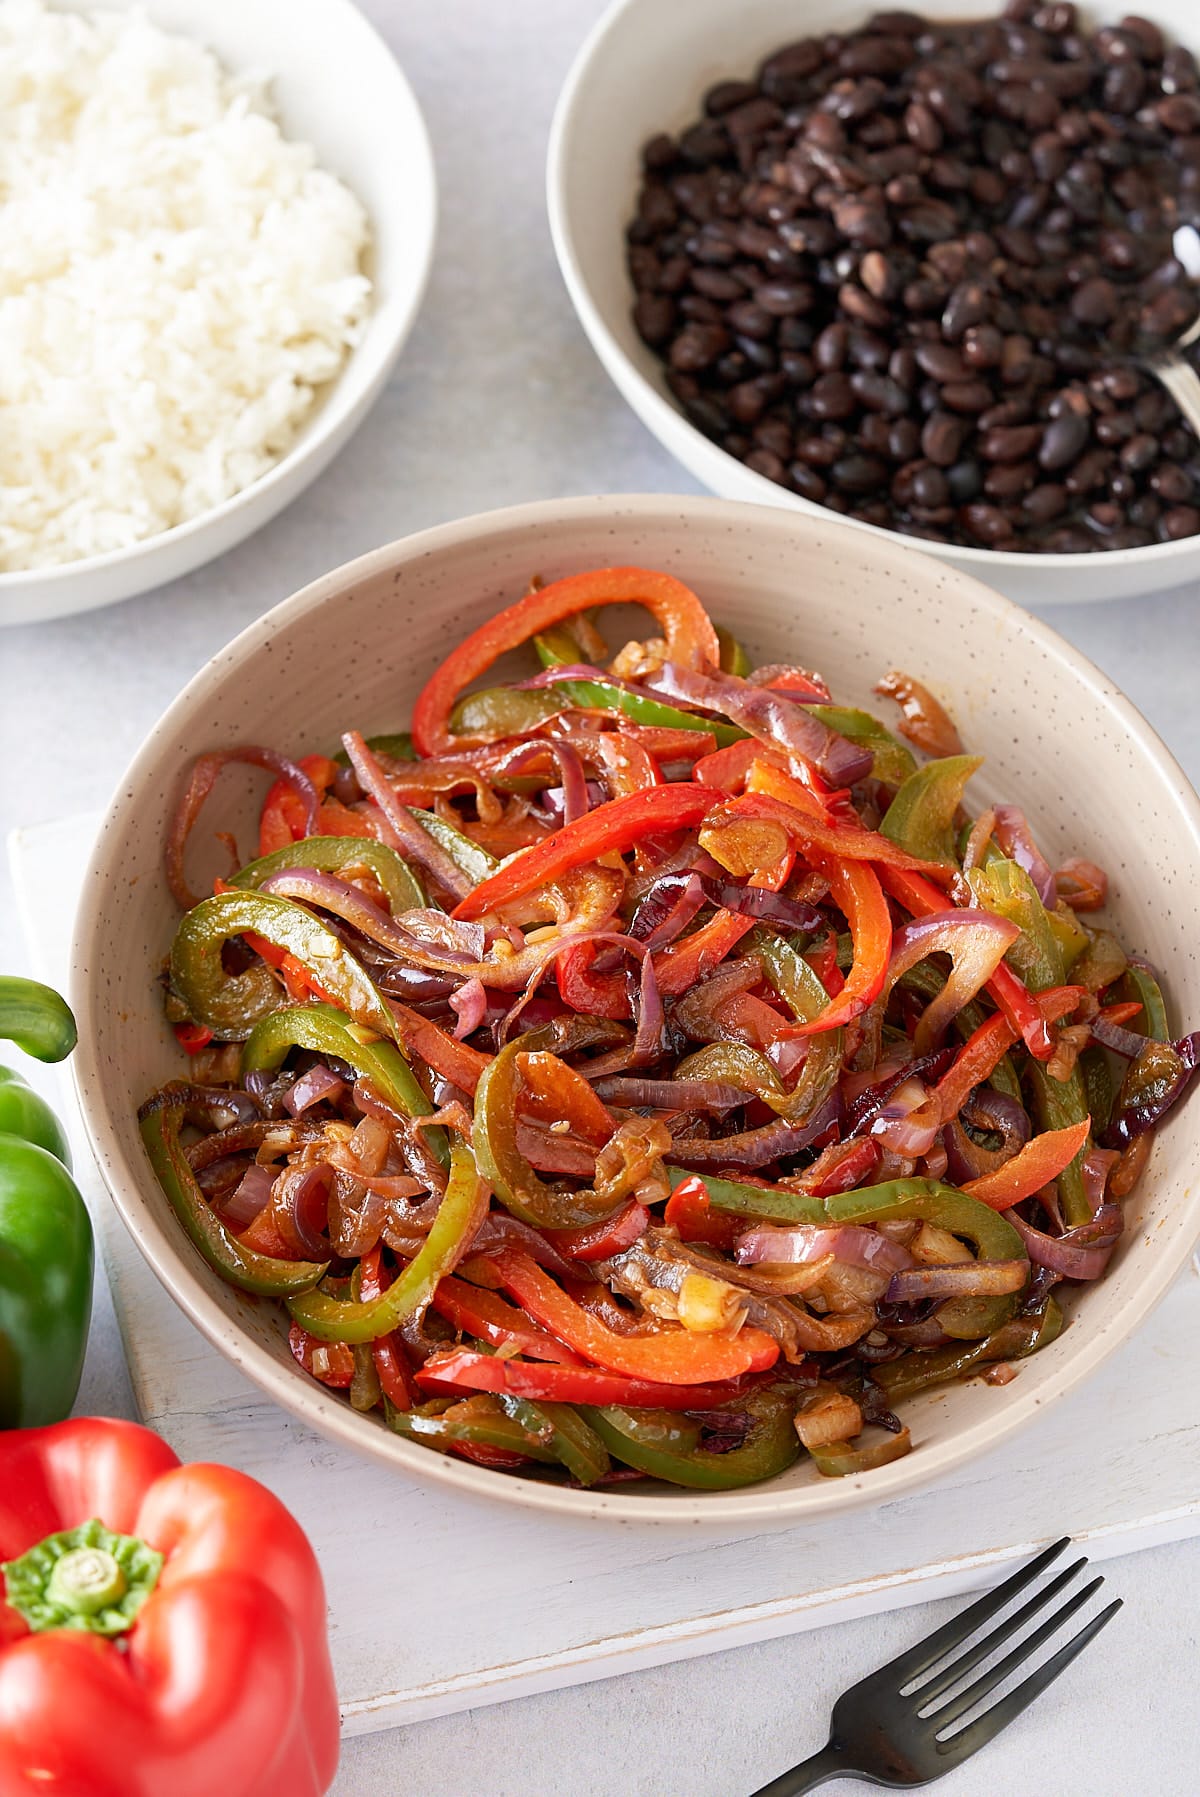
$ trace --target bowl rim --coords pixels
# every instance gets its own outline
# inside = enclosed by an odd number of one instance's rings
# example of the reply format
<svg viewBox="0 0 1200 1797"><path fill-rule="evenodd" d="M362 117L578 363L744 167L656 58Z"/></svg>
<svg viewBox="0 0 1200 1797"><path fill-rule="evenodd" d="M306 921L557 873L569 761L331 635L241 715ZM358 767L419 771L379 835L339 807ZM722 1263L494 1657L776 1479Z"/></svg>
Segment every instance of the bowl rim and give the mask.
<svg viewBox="0 0 1200 1797"><path fill-rule="evenodd" d="M314 580L251 623L193 676L149 732L115 789L85 875L72 939L70 993L79 1025L79 1046L70 1063L86 1135L116 1209L155 1276L208 1340L278 1404L340 1444L468 1495L513 1502L544 1513L625 1523L782 1526L898 1499L959 1468L1002 1442L1081 1383L1150 1314L1186 1263L1200 1225L1200 1184L1179 1206L1194 1228L1175 1238L1174 1251L1147 1262L1143 1276L1106 1327L1087 1333L1034 1393L1017 1387L1000 1411L985 1411L952 1438L871 1473L772 1493L772 1482L735 1491L639 1498L513 1478L422 1448L355 1414L342 1400L292 1371L252 1340L203 1287L195 1254L181 1229L152 1240L126 1195L145 1183L147 1171L124 1155L107 1102L107 1080L93 1051L95 1014L103 1005L103 910L86 896L104 887L117 842L134 821L140 788L159 777L158 743L176 738L222 687L231 666L360 582L503 532L530 532L564 522L637 522L671 514L685 530L691 520L733 531L810 532L814 523L783 510L705 496L603 495L528 502L442 523L375 549ZM1119 688L1050 626L968 575L887 540L876 544L838 522L821 528L843 557L896 567L923 581L952 582L989 622L1018 622L1044 656L1073 673L1099 704L1111 712L1160 778L1171 784L1191 838L1193 859L1200 864L1200 800L1174 756Z"/></svg>
<svg viewBox="0 0 1200 1797"><path fill-rule="evenodd" d="M703 433L650 380L615 335L583 275L567 193L571 159L593 148L575 143L576 109L591 77L595 59L607 40L645 0L612 0L579 47L556 101L547 145L546 197L551 239L569 297L597 356L618 389L676 461L682 459L667 440L676 429L686 434L698 461L716 469L729 464L749 489L745 503L763 504L842 524L963 567L986 583L989 569L1054 573L1077 572L1101 556L1107 568L1153 568L1163 590L1188 580L1187 564L1200 553L1200 537L1092 553L1048 553L1000 551L915 537L823 508L753 470ZM624 382L637 391L636 403L625 389ZM861 0L864 19L872 9Z"/></svg>
<svg viewBox="0 0 1200 1797"><path fill-rule="evenodd" d="M405 191L422 192L429 222L424 238L416 243L410 291L367 313L362 340L351 348L339 372L317 390L318 405L301 428L300 436L281 458L249 484L194 517L123 547L41 568L0 570L0 603L9 593L42 594L52 599L72 584L118 568L139 569L158 551L170 552L229 519L242 507L270 495L322 450L371 395L376 383L385 379L412 329L424 299L432 267L439 219L436 168L428 127L415 92L392 48L353 0L323 0L346 19L352 17L364 38L389 68L401 104L409 111L417 148ZM347 392L347 378L353 369L357 392ZM373 335L373 322L382 320L389 328ZM368 213L368 225L374 230L375 219Z"/></svg>

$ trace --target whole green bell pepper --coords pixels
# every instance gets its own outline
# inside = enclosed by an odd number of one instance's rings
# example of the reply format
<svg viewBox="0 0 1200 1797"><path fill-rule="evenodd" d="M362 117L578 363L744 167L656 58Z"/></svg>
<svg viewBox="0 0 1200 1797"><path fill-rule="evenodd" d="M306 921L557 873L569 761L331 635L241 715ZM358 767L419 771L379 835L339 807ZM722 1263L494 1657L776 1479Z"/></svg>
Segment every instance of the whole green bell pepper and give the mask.
<svg viewBox="0 0 1200 1797"><path fill-rule="evenodd" d="M90 1318L94 1252L91 1224L85 1205L71 1177L66 1139L50 1108L9 1069L0 1069L0 1428L37 1428L66 1418L78 1390ZM35 982L6 977L0 981L0 1034L44 1061L63 1059L76 1041L74 1018L59 994Z"/></svg>

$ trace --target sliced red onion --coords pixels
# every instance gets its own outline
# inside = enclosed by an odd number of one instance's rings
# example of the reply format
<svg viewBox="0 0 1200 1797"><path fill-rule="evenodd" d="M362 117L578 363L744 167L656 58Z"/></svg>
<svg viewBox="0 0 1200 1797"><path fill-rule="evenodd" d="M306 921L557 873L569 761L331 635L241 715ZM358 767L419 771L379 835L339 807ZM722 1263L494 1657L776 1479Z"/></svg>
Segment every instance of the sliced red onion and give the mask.
<svg viewBox="0 0 1200 1797"><path fill-rule="evenodd" d="M560 779L558 807L565 823L570 823L587 813L592 803L603 797L601 789L587 781L581 757L571 743L563 738L547 738L530 743L504 758L503 769L505 774L516 774L527 764L544 756L548 751L558 765Z"/></svg>
<svg viewBox="0 0 1200 1797"><path fill-rule="evenodd" d="M1102 1046L1128 1060L1135 1060L1147 1044L1147 1037L1108 1020L1102 1010L1091 1023L1092 1038Z"/></svg>
<svg viewBox="0 0 1200 1797"><path fill-rule="evenodd" d="M1007 950L1020 935L1020 927L1010 920L979 909L947 909L911 921L894 934L892 954L881 998L884 1002L900 977L932 953L947 952L953 961L950 974L940 993L924 1008L913 1042L919 1055L934 1047L951 1021L993 975Z"/></svg>
<svg viewBox="0 0 1200 1797"><path fill-rule="evenodd" d="M1003 1142L998 1150L989 1149L974 1141L958 1119L950 1119L944 1124L942 1138L948 1159L948 1169L955 1182L961 1184L995 1171L1013 1157L1030 1138L1031 1126L1028 1115L1018 1101L981 1084L964 1101L961 1116L975 1129L1001 1135Z"/></svg>
<svg viewBox="0 0 1200 1797"><path fill-rule="evenodd" d="M356 1259L369 1252L379 1241L388 1212L388 1201L385 1195L343 1173L338 1176L329 1209L329 1227L331 1244L338 1255L351 1259Z"/></svg>
<svg viewBox="0 0 1200 1797"><path fill-rule="evenodd" d="M472 890L472 882L422 825L409 808L398 799L377 759L358 731L343 734L343 745L364 791L373 799L386 827L386 839L390 846L415 861L433 875L446 892L461 900Z"/></svg>
<svg viewBox="0 0 1200 1797"><path fill-rule="evenodd" d="M414 1005L436 1001L448 1001L455 988L454 976L396 961L389 963L374 975L376 985L387 995L405 1000Z"/></svg>
<svg viewBox="0 0 1200 1797"><path fill-rule="evenodd" d="M168 835L165 857L167 881L173 895L184 910L190 910L198 901L187 886L183 865L186 844L195 821L222 768L229 763L253 765L272 773L284 781L304 808L304 835L313 835L317 830L320 799L313 782L295 762L273 750L257 745L242 745L231 749L202 754L193 766L186 791L174 815Z"/></svg>
<svg viewBox="0 0 1200 1797"><path fill-rule="evenodd" d="M923 1056L899 1066L885 1062L864 1074L844 1076L842 1083L846 1097L843 1132L847 1136L857 1136L866 1132L893 1092L906 1080L919 1076L933 1084L954 1059L954 1050L946 1049L931 1055Z"/></svg>
<svg viewBox="0 0 1200 1797"><path fill-rule="evenodd" d="M336 1172L327 1162L320 1162L309 1168L291 1170L280 1175L280 1201L289 1209L291 1225L297 1244L310 1259L319 1261L329 1258L329 1242L326 1235L329 1207Z"/></svg>
<svg viewBox="0 0 1200 1797"><path fill-rule="evenodd" d="M1029 1262L1024 1258L1019 1259L984 1261L969 1260L962 1262L912 1267L894 1274L885 1295L887 1303L902 1303L961 1296L984 1296L1008 1294L1023 1289L1029 1275Z"/></svg>
<svg viewBox="0 0 1200 1797"><path fill-rule="evenodd" d="M483 958L487 935L480 924L465 924L433 910L415 909L393 918L350 883L316 869L294 868L279 871L263 881L260 888L329 911L370 939L383 945L395 954L441 971L453 972L476 966Z"/></svg>
<svg viewBox="0 0 1200 1797"><path fill-rule="evenodd" d="M515 1246L525 1251L545 1269L559 1277L574 1279L579 1278L579 1268L570 1263L539 1231L509 1214L493 1211L485 1216L471 1244L470 1253L486 1254L491 1251Z"/></svg>
<svg viewBox="0 0 1200 1797"><path fill-rule="evenodd" d="M876 1272L898 1273L912 1266L912 1257L907 1250L871 1228L850 1224L827 1228L819 1225L802 1224L785 1227L763 1225L741 1234L736 1243L736 1256L740 1263L805 1263L821 1259L830 1254L841 1263Z"/></svg>
<svg viewBox="0 0 1200 1797"><path fill-rule="evenodd" d="M554 823L559 824L574 820L567 815L566 788L559 786L544 789L541 795L541 808ZM593 781L584 781L584 796L586 803L574 815L582 815L584 811L604 802L606 796L601 784Z"/></svg>
<svg viewBox="0 0 1200 1797"><path fill-rule="evenodd" d="M631 937L644 943L648 949L655 950L675 940L693 919L705 902L705 895L698 875L691 871L662 874L646 891L635 908L629 930Z"/></svg>
<svg viewBox="0 0 1200 1797"><path fill-rule="evenodd" d="M697 875L704 896L711 904L737 914L779 924L787 929L811 932L818 930L826 920L815 905L798 902L766 889L742 885L732 881Z"/></svg>
<svg viewBox="0 0 1200 1797"><path fill-rule="evenodd" d="M708 712L718 713L760 740L772 743L812 761L833 784L850 786L867 776L873 764L873 754L832 731L794 702L765 688L755 687L733 675L694 673L668 661L657 673L644 677L643 687Z"/></svg>
<svg viewBox="0 0 1200 1797"><path fill-rule="evenodd" d="M1007 1218L1023 1239L1031 1261L1065 1278L1077 1280L1088 1280L1101 1277L1124 1226L1123 1214L1119 1205L1103 1205L1091 1221L1055 1238L1027 1223L1015 1207L1006 1212Z"/></svg>
<svg viewBox="0 0 1200 1797"><path fill-rule="evenodd" d="M1094 1214L1102 1208L1108 1178L1112 1168L1120 1157L1118 1150L1094 1148L1085 1154L1080 1164L1080 1172L1084 1190Z"/></svg>
<svg viewBox="0 0 1200 1797"><path fill-rule="evenodd" d="M249 1225L261 1212L270 1198L275 1175L271 1168L254 1163L247 1169L235 1191L221 1205L221 1212L228 1225L237 1231Z"/></svg>
<svg viewBox="0 0 1200 1797"><path fill-rule="evenodd" d="M910 1077L897 1086L870 1125L870 1134L894 1154L914 1160L927 1154L933 1145L941 1122L940 1107L936 1099L918 1078Z"/></svg>
<svg viewBox="0 0 1200 1797"><path fill-rule="evenodd" d="M762 1127L726 1137L709 1140L697 1138L680 1138L675 1141L672 1151L674 1157L683 1163L712 1166L758 1167L812 1145L832 1127L836 1127L840 1111L840 1097L835 1089L806 1124L793 1124L783 1116Z"/></svg>
<svg viewBox="0 0 1200 1797"><path fill-rule="evenodd" d="M339 1096L346 1088L346 1082L325 1065L317 1064L297 1078L284 1097L283 1105L294 1116L298 1116L321 1101Z"/></svg>
<svg viewBox="0 0 1200 1797"><path fill-rule="evenodd" d="M750 1101L754 1094L727 1083L715 1081L679 1079L655 1080L632 1077L608 1077L597 1079L594 1086L597 1096L607 1103L626 1108L646 1107L674 1111L706 1110L719 1114Z"/></svg>
<svg viewBox="0 0 1200 1797"><path fill-rule="evenodd" d="M1044 906L1051 911L1056 907L1058 899L1056 879L1053 872L1037 847L1024 814L1017 806L1001 804L995 806L994 838L1007 857L1023 868L1029 875Z"/></svg>
<svg viewBox="0 0 1200 1797"><path fill-rule="evenodd" d="M807 1058L811 1050L813 1038L793 1035L780 1035L768 1045L764 1052L768 1060L778 1073L785 1086L791 1089L793 1083L792 1076Z"/></svg>
<svg viewBox="0 0 1200 1797"><path fill-rule="evenodd" d="M451 994L449 1001L457 1020L454 1033L457 1039L461 1040L472 1034L484 1022L488 1008L488 991L476 977L464 983L457 991Z"/></svg>
<svg viewBox="0 0 1200 1797"><path fill-rule="evenodd" d="M612 675L600 668L590 664L578 663L555 666L544 669L529 678L512 684L513 690L540 690L563 681L577 681L598 682L631 690L629 682Z"/></svg>

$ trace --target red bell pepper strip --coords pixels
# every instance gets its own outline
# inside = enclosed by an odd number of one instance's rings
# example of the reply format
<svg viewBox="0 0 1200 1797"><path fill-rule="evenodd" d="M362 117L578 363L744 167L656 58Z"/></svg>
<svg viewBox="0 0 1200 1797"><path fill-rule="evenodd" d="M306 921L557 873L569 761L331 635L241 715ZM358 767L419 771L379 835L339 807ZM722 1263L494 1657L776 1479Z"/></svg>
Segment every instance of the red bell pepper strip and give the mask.
<svg viewBox="0 0 1200 1797"><path fill-rule="evenodd" d="M353 1379L354 1361L353 1351L343 1343L324 1343L311 1335L294 1322L289 1329L289 1347L298 1364L314 1379L334 1389L344 1389L349 1387Z"/></svg>
<svg viewBox="0 0 1200 1797"><path fill-rule="evenodd" d="M968 1039L947 1071L934 1089L942 1121L956 1117L973 1089L989 1077L1007 1051L1017 1039L1017 1033L1002 1012L997 1012L985 1019Z"/></svg>
<svg viewBox="0 0 1200 1797"><path fill-rule="evenodd" d="M0 1544L9 1603L0 1605L0 1789L9 1797L50 1791L84 1797L319 1797L333 1781L338 1757L338 1709L326 1642L325 1598L316 1559L298 1524L271 1492L236 1470L214 1465L182 1466L167 1444L139 1425L111 1419L77 1419L46 1428L0 1433Z"/></svg>
<svg viewBox="0 0 1200 1797"><path fill-rule="evenodd" d="M681 1181L673 1190L664 1209L664 1223L677 1231L680 1240L687 1242L700 1241L725 1249L731 1249L738 1235L745 1231L745 1219L713 1210L706 1186L699 1176L692 1176Z"/></svg>
<svg viewBox="0 0 1200 1797"><path fill-rule="evenodd" d="M174 1025L174 1034L181 1047L190 1055L198 1054L214 1040L213 1030L201 1025L187 1022L181 1022ZM1141 1009L1140 1005L1134 1009Z"/></svg>
<svg viewBox="0 0 1200 1797"><path fill-rule="evenodd" d="M548 1238L556 1249L569 1260L588 1262L605 1259L626 1250L645 1232L650 1220L649 1212L639 1201L631 1200L627 1205L595 1223L549 1232Z"/></svg>
<svg viewBox="0 0 1200 1797"><path fill-rule="evenodd" d="M496 1292L448 1275L440 1281L431 1300L432 1308L461 1331L498 1347L512 1344L529 1357L574 1365L582 1363L574 1352L530 1320L522 1310L510 1304Z"/></svg>
<svg viewBox="0 0 1200 1797"><path fill-rule="evenodd" d="M744 1327L736 1335L690 1332L679 1327L641 1336L618 1335L573 1301L528 1255L510 1248L490 1257L504 1287L539 1322L581 1354L607 1370L671 1385L721 1381L771 1366L778 1359L778 1343L759 1329Z"/></svg>
<svg viewBox="0 0 1200 1797"><path fill-rule="evenodd" d="M630 1019L633 1011L633 1002L625 972L620 969L596 973L593 964L600 950L600 945L586 941L564 949L555 959L555 971L560 997L572 1009L585 1015L618 1021Z"/></svg>
<svg viewBox="0 0 1200 1797"><path fill-rule="evenodd" d="M416 1376L426 1390L448 1392L459 1389L495 1392L551 1401L673 1410L710 1409L737 1399L747 1387L746 1380L690 1385L668 1384L606 1372L593 1367L524 1362L460 1349L433 1356Z"/></svg>
<svg viewBox="0 0 1200 1797"><path fill-rule="evenodd" d="M678 782L636 792L592 810L531 847L523 850L465 897L451 914L457 919L474 920L574 869L593 862L604 854L629 850L651 832L684 829L699 823L720 800L720 793L691 782Z"/></svg>
<svg viewBox="0 0 1200 1797"><path fill-rule="evenodd" d="M311 810L306 806L292 784L281 778L268 792L260 817L259 842L259 857L263 856L315 832L310 826L312 822ZM323 796L337 774L336 764L323 754L301 757L296 764L308 778L319 797Z"/></svg>
<svg viewBox="0 0 1200 1797"><path fill-rule="evenodd" d="M831 896L849 923L854 950L853 964L841 990L815 1019L793 1025L794 1033L804 1035L827 1031L845 1024L866 1010L882 990L890 958L892 937L891 918L878 875L867 861L838 862L809 850L808 858L828 882Z"/></svg>
<svg viewBox="0 0 1200 1797"><path fill-rule="evenodd" d="M715 969L754 926L754 920L722 909L691 934L657 952L652 958L658 988L661 996L678 996L688 991Z"/></svg>
<svg viewBox="0 0 1200 1797"><path fill-rule="evenodd" d="M1079 1122L1059 1129L1042 1132L1026 1144L1018 1153L996 1170L964 1184L962 1190L997 1211L1002 1211L1033 1195L1062 1173L1087 1142L1091 1120L1089 1116Z"/></svg>
<svg viewBox="0 0 1200 1797"><path fill-rule="evenodd" d="M526 595L491 618L453 650L421 691L413 711L411 736L420 756L444 755L459 743L448 727L457 696L505 653L569 617L596 606L613 603L641 604L653 614L666 640L668 659L695 671L719 666L720 649L715 630L697 596L680 581L665 573L630 567L591 570L561 579Z"/></svg>
<svg viewBox="0 0 1200 1797"><path fill-rule="evenodd" d="M397 1332L372 1341L371 1353L381 1390L388 1401L398 1410L411 1409L415 1396L412 1372L406 1357L404 1347ZM381 1245L377 1244L360 1258L358 1295L361 1302L369 1302L381 1296L393 1281L383 1265ZM353 1369L353 1351L349 1358Z"/></svg>
<svg viewBox="0 0 1200 1797"><path fill-rule="evenodd" d="M494 1057L458 1040L436 1023L398 1001L389 1001L399 1038L404 1048L442 1077L469 1094L473 1094L482 1076Z"/></svg>
<svg viewBox="0 0 1200 1797"><path fill-rule="evenodd" d="M986 989L1036 1059L1049 1060L1055 1048L1045 1018L1034 996L1007 962L1002 962L986 985ZM885 890L914 916L919 917L945 908L945 897L934 884L918 873L891 866L882 866L881 877Z"/></svg>

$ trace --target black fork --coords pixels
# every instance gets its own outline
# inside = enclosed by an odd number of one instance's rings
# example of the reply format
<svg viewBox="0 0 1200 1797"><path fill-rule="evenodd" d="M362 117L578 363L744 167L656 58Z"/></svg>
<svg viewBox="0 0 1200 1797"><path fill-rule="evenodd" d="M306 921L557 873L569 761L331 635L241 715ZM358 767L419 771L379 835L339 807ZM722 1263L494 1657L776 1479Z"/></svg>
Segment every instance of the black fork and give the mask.
<svg viewBox="0 0 1200 1797"><path fill-rule="evenodd" d="M1083 1557L1066 1567L1005 1620L955 1658L947 1657L1041 1575L1071 1542L1065 1536L954 1619L842 1695L833 1708L830 1741L821 1752L762 1787L753 1797L797 1797L832 1779L857 1775L874 1783L895 1788L917 1786L942 1777L987 1744L1057 1678L1121 1607L1120 1598L1110 1603L1014 1689L955 1734L944 1733L1023 1664L1104 1584L1097 1575L1055 1609L1051 1615L984 1673L926 1716L921 1714L1023 1628L1034 1615L1059 1597L1088 1563ZM920 1679L919 1686L906 1696L905 1688Z"/></svg>

